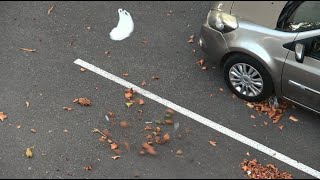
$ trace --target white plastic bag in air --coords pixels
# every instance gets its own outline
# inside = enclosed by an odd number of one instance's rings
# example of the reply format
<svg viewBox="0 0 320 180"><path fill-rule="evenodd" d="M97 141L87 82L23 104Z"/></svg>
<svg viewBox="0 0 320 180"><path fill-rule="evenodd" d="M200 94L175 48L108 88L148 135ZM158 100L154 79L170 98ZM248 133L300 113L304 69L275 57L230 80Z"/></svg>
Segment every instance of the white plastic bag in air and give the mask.
<svg viewBox="0 0 320 180"><path fill-rule="evenodd" d="M118 9L119 19L119 21L117 27L113 28L111 32L109 34L111 39L114 40L119 41L124 39L130 36L134 29L134 24L131 15L126 10Z"/></svg>

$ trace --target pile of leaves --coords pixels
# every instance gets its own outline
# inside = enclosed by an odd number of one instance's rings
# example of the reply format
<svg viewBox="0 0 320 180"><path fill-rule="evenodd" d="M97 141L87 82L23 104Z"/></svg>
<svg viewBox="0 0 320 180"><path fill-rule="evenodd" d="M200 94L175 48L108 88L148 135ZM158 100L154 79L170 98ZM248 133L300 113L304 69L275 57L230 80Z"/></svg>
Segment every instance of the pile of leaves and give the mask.
<svg viewBox="0 0 320 180"><path fill-rule="evenodd" d="M256 159L254 159L250 161L248 160L244 160L242 164L242 169L246 174L249 178L254 179L293 179L293 177L291 173L285 171L281 171L272 164L267 164L266 167L262 166Z"/></svg>
<svg viewBox="0 0 320 180"><path fill-rule="evenodd" d="M247 105L249 108L254 109L260 114L263 113L267 114L269 117L269 118L273 119L273 123L278 123L283 116L283 114L287 109L289 105L287 102L283 101L279 104L279 107L271 106L270 105L267 101L263 101L263 102L256 103L252 103L248 102Z"/></svg>

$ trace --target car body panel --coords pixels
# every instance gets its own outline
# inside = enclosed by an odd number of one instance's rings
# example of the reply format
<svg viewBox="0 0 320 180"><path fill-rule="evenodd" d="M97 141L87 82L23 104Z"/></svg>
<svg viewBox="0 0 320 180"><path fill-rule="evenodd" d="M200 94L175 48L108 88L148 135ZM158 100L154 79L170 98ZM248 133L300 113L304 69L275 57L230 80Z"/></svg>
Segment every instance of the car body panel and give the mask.
<svg viewBox="0 0 320 180"><path fill-rule="evenodd" d="M303 63L297 62L295 56L295 52L290 50L284 66L282 78L282 89L283 95L290 99L300 103L311 108L315 110L320 111L320 59L316 59L312 57L305 56ZM295 41L297 41L312 37L314 37L317 33L320 37L320 30L315 30L299 33Z"/></svg>

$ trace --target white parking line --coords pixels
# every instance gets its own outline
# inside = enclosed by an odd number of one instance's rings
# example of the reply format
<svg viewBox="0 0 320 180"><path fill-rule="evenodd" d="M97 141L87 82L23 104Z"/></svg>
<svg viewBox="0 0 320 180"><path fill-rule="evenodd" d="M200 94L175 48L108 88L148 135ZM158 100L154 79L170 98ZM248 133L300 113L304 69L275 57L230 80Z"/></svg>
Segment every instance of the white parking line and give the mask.
<svg viewBox="0 0 320 180"><path fill-rule="evenodd" d="M221 125L214 122L213 121L195 113L172 102L162 98L129 82L125 80L107 72L99 68L80 59L77 59L74 63L83 67L102 76L123 86L127 88L133 88L138 93L170 108L188 117L222 133L240 142L260 151L281 161L285 163L317 178L320 179L320 172L293 159L270 148L236 132Z"/></svg>

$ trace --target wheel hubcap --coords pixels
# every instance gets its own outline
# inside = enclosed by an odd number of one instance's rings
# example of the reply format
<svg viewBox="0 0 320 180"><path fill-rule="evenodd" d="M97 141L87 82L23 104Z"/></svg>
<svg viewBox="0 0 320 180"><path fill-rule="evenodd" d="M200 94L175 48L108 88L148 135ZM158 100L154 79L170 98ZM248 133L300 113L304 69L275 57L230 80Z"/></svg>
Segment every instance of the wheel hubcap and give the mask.
<svg viewBox="0 0 320 180"><path fill-rule="evenodd" d="M243 63L237 63L230 68L229 73L229 79L233 87L239 92L244 95L253 97L258 95L262 92L263 88L263 81L262 77L258 71L253 67L247 64Z"/></svg>

